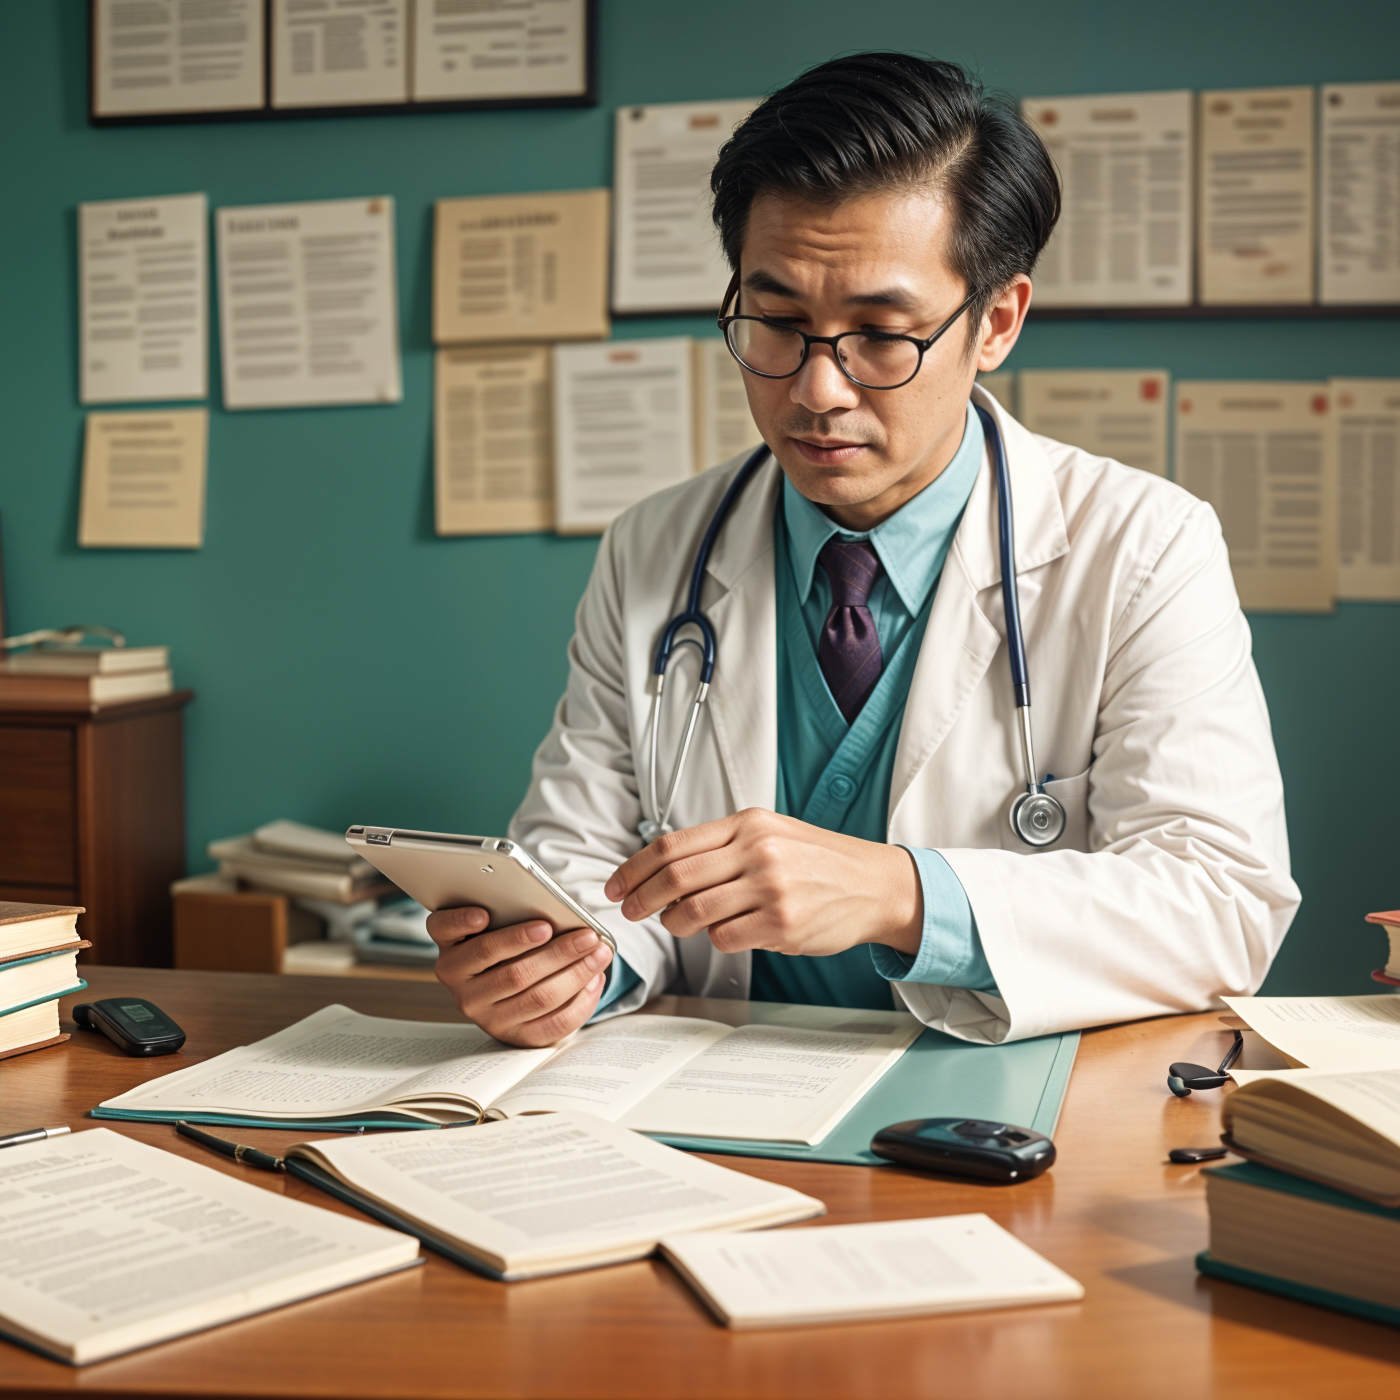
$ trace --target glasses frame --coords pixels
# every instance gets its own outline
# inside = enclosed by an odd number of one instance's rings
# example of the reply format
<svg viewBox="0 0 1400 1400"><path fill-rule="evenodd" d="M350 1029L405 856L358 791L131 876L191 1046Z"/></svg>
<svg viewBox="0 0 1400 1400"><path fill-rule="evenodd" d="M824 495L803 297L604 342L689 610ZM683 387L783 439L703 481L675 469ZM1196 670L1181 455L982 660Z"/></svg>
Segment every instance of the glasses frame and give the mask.
<svg viewBox="0 0 1400 1400"><path fill-rule="evenodd" d="M919 374L925 353L951 328L976 299L976 291L971 292L953 313L927 339L901 333L859 330L843 332L833 336L810 335L794 327L768 318L724 313L740 292L740 273L735 271L725 295L717 324L723 336L726 348L741 368L760 377L777 380L793 377L805 367L813 345L826 345L832 348L834 362L849 382L863 389L883 392L903 387ZM888 340L904 340L915 346L918 352L918 359L913 370L907 378L894 385L873 385L857 378L846 366L839 351L839 341L854 336L876 337ZM773 374L758 370L747 364L734 349L729 339L729 327L737 321L750 321L779 328L802 339L804 345L797 367L784 374Z"/></svg>

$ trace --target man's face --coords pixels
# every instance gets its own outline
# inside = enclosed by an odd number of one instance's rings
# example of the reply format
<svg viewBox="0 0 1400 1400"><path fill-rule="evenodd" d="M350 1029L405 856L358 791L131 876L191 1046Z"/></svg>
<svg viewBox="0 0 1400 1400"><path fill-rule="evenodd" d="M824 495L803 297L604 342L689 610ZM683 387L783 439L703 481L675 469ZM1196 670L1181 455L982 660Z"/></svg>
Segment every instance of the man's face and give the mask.
<svg viewBox="0 0 1400 1400"><path fill-rule="evenodd" d="M817 204L789 196L763 193L751 206L742 253L739 313L779 320L809 334L828 335L863 329L899 332L926 338L958 308L968 292L945 259L948 217L943 203L931 193L875 193L832 204ZM828 346L815 346L798 374L779 381L744 372L750 406L758 427L793 486L842 524L864 530L893 513L948 466L961 441L967 402L979 359L968 355L966 314L926 353L917 376L901 388L883 391L860 388L843 375Z"/></svg>

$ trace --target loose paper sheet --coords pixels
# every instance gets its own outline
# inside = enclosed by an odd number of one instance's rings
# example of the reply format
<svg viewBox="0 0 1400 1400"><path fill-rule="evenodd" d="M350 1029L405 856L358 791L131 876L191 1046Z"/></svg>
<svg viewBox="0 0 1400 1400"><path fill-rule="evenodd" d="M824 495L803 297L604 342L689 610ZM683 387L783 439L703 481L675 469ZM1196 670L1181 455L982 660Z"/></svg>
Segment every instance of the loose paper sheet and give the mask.
<svg viewBox="0 0 1400 1400"><path fill-rule="evenodd" d="M436 208L434 252L434 340L440 344L505 340L600 339L608 334L607 291L608 190L582 190L528 195L438 200Z"/></svg>
<svg viewBox="0 0 1400 1400"><path fill-rule="evenodd" d="M91 413L87 416L78 544L85 547L198 548L203 545L208 411L202 408L162 412Z"/></svg>
<svg viewBox="0 0 1400 1400"><path fill-rule="evenodd" d="M1327 385L1307 382L1179 381L1176 387L1176 480L1184 488L1211 504L1219 515L1241 604L1246 610L1331 611L1337 593L1335 478Z"/></svg>
<svg viewBox="0 0 1400 1400"><path fill-rule="evenodd" d="M264 0L220 0L214 7L202 7L185 0L96 0L94 8L94 110L98 116L107 116L257 109L264 105ZM212 8L213 14L200 13L201 8Z"/></svg>
<svg viewBox="0 0 1400 1400"><path fill-rule="evenodd" d="M1191 301L1192 155L1192 99L1187 90L1080 97L1024 99L1021 111L1037 128L1060 172L1064 211L1034 273L1036 303L1042 306L1138 305L1185 305Z"/></svg>
<svg viewBox="0 0 1400 1400"><path fill-rule="evenodd" d="M655 311L717 311L730 276L710 215L711 199L709 177L721 146L757 103L753 99L705 103L676 103L618 108L615 118L613 280L613 308L616 314Z"/></svg>
<svg viewBox="0 0 1400 1400"><path fill-rule="evenodd" d="M1325 85L1322 89L1321 110L1321 209L1320 301L1331 304L1400 302L1400 82Z"/></svg>
<svg viewBox="0 0 1400 1400"><path fill-rule="evenodd" d="M1202 92L1200 96L1199 237L1200 300L1202 304L1310 303L1314 296L1314 101L1311 87Z"/></svg>
<svg viewBox="0 0 1400 1400"><path fill-rule="evenodd" d="M435 433L436 529L440 536L551 530L553 523L553 478L549 348L545 346L499 346L438 350L435 360Z"/></svg>
<svg viewBox="0 0 1400 1400"><path fill-rule="evenodd" d="M697 471L702 471L758 446L763 440L750 411L742 372L721 338L698 339L693 346L693 389L695 420L695 465Z"/></svg>
<svg viewBox="0 0 1400 1400"><path fill-rule="evenodd" d="M81 402L88 403L154 400L204 399L207 395L208 294L207 201L203 193L176 197L87 203L79 206L79 276L81 307Z"/></svg>
<svg viewBox="0 0 1400 1400"><path fill-rule="evenodd" d="M401 389L394 237L394 200L377 198L220 209L217 214L220 309L225 407L229 409L400 401Z"/></svg>
<svg viewBox="0 0 1400 1400"><path fill-rule="evenodd" d="M1032 431L1164 477L1167 473L1168 372L1164 371L1025 370L1020 372L1019 395L1021 422Z"/></svg>
<svg viewBox="0 0 1400 1400"><path fill-rule="evenodd" d="M1400 601L1400 379L1335 379L1330 382L1338 493L1338 560L1339 598L1346 599Z"/></svg>
<svg viewBox="0 0 1400 1400"><path fill-rule="evenodd" d="M408 100L406 30L409 0L282 0L272 0L272 106L282 108L403 103Z"/></svg>
<svg viewBox="0 0 1400 1400"><path fill-rule="evenodd" d="M1016 371L998 371L985 374L978 374L976 382L988 392L1006 412L1017 418L1019 412L1019 400Z"/></svg>
<svg viewBox="0 0 1400 1400"><path fill-rule="evenodd" d="M414 0L415 53L413 95L415 101L468 100L501 100L523 97L558 98L583 95L587 88L586 0L429 0Z"/></svg>
<svg viewBox="0 0 1400 1400"><path fill-rule="evenodd" d="M692 476L694 467L689 338L682 337L557 347L554 352L555 526L560 533L600 533L616 515L649 494Z"/></svg>
<svg viewBox="0 0 1400 1400"><path fill-rule="evenodd" d="M1400 1069L1400 998L1389 994L1351 997L1222 997L1227 1006L1279 1052L1311 1069L1322 1070Z"/></svg>

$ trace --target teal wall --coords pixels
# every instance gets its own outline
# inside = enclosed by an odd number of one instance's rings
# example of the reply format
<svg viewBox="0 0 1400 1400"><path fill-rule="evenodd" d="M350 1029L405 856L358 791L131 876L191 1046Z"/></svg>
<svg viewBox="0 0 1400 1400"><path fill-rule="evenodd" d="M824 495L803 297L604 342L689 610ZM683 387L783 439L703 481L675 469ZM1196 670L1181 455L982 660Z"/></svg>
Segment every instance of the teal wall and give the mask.
<svg viewBox="0 0 1400 1400"><path fill-rule="evenodd" d="M121 627L134 642L173 644L177 682L199 693L188 714L189 867L205 869L204 843L280 815L338 828L356 820L454 830L499 831L514 807L565 675L564 649L595 543L542 536L438 540L432 532L430 230L435 197L609 184L612 108L625 103L758 95L841 50L899 46L964 61L1000 89L1039 94L1400 78L1400 7L1391 0L1314 5L1183 0L1168 6L1002 0L990 6L910 0L601 0L601 105L595 109L94 129L85 119L86 0L0 0L0 168L7 212L0 222L0 487L10 619L14 630L90 619ZM83 551L75 545L83 416L76 395L75 207L78 201L202 191L214 206L392 193L397 204L405 395L400 406L227 413L212 405L207 542L201 552ZM1305 904L1268 986L1278 992L1367 990L1382 939L1359 924L1362 912L1400 905L1400 724L1400 605L1345 605L1332 617L1254 617L1256 657L1270 703L1287 787L1295 866ZM1400 375L1397 320L1284 322L1046 323L1027 327L1012 367L1164 367L1180 378ZM619 337L705 331L702 319L620 323Z"/></svg>

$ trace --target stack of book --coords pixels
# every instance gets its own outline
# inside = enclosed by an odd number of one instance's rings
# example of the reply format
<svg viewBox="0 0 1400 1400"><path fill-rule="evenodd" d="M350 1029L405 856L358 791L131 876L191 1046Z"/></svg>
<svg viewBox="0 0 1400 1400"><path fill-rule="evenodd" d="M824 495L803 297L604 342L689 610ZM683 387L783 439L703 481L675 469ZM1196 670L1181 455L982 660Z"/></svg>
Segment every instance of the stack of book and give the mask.
<svg viewBox="0 0 1400 1400"><path fill-rule="evenodd" d="M1372 913L1366 916L1367 922L1379 925L1386 930L1389 937L1389 953L1386 965L1372 972L1373 979L1379 982L1400 986L1400 910Z"/></svg>
<svg viewBox="0 0 1400 1400"><path fill-rule="evenodd" d="M43 645L9 654L0 666L0 704L13 708L22 706L88 709L170 693L173 686L168 647L84 646Z"/></svg>
<svg viewBox="0 0 1400 1400"><path fill-rule="evenodd" d="M84 909L0 901L0 1060L67 1040L69 1035L60 1033L57 999L85 988L87 984L79 977L76 964L78 950L90 947L76 932L76 918Z"/></svg>
<svg viewBox="0 0 1400 1400"><path fill-rule="evenodd" d="M236 879L240 885L259 891L313 899L339 905L353 905L394 891L379 872L347 845L342 834L280 819L257 828L252 834L210 842L206 853L218 862L220 875Z"/></svg>

